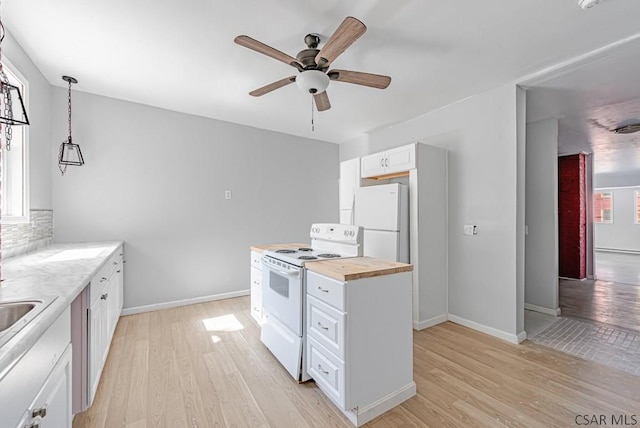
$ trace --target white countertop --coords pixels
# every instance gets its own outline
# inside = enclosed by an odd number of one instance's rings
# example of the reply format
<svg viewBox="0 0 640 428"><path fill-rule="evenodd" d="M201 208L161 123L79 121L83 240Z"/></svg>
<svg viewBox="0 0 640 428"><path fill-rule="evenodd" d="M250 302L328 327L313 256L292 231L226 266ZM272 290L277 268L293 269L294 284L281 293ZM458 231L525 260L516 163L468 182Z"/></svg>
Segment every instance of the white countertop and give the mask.
<svg viewBox="0 0 640 428"><path fill-rule="evenodd" d="M89 282L92 277L122 243L118 241L105 242L55 244L24 255L13 257L2 261L2 282L0 286L0 302L19 300L56 298L53 302L0 348L0 381L8 370L23 353L30 349L46 330L74 300Z"/></svg>

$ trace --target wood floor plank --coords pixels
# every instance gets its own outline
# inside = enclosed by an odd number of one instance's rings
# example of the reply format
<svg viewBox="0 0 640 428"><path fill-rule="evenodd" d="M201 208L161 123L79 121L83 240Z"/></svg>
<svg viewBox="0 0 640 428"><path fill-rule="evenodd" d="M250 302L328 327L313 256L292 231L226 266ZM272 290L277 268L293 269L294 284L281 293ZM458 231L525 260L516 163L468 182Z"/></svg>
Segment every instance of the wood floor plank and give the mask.
<svg viewBox="0 0 640 428"><path fill-rule="evenodd" d="M94 404L88 411L75 416L74 428L129 427L324 427L346 428L351 424L313 382L298 385L260 341L260 330L250 314L248 296L137 315L121 317ZM414 333L414 375L419 394L367 424L370 428L413 427L553 427L574 426L576 414L636 414L640 408L640 378L597 363L586 361L527 342L514 345L455 324L448 322Z"/></svg>

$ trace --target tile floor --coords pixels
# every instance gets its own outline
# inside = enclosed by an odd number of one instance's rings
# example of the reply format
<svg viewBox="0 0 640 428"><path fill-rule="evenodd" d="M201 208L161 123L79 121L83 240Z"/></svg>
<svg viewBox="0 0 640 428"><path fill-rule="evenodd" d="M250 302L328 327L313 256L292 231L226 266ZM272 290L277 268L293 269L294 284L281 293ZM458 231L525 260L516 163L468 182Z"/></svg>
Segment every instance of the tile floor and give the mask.
<svg viewBox="0 0 640 428"><path fill-rule="evenodd" d="M525 310L525 321L524 319L525 330L527 334L527 338L531 338L537 335L545 330L558 320L559 318L555 316L529 310Z"/></svg>
<svg viewBox="0 0 640 428"><path fill-rule="evenodd" d="M599 362L635 375L640 375L640 335L633 332L614 327L606 324L593 322L586 322L574 319L560 317L548 328L534 336L528 338L534 343L552 348L565 353L589 360Z"/></svg>

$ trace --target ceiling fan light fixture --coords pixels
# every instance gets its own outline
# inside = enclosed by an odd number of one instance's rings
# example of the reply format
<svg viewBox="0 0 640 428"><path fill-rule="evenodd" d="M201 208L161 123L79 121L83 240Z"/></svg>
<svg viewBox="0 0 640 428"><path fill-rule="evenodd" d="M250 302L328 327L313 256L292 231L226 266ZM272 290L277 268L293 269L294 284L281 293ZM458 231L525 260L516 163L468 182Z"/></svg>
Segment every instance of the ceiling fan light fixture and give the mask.
<svg viewBox="0 0 640 428"><path fill-rule="evenodd" d="M327 88L330 82L329 76L323 72L318 70L305 70L300 73L296 78L296 83L299 88L305 92L313 94L320 93L324 92Z"/></svg>
<svg viewBox="0 0 640 428"><path fill-rule="evenodd" d="M638 124L632 124L619 127L612 130L611 131L612 133L619 134L628 134L635 133L640 131L640 123L636 123Z"/></svg>

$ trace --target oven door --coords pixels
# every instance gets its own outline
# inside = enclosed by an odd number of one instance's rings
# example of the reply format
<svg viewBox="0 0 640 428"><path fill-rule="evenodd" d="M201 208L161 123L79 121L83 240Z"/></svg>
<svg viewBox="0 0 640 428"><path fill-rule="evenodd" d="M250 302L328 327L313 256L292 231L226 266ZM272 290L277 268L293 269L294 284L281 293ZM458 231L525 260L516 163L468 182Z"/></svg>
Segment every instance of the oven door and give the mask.
<svg viewBox="0 0 640 428"><path fill-rule="evenodd" d="M302 337L303 289L303 269L294 266L288 265L276 260L265 257L262 264L263 269L262 288L263 307L273 316L298 336Z"/></svg>

